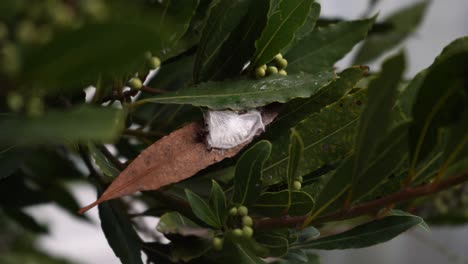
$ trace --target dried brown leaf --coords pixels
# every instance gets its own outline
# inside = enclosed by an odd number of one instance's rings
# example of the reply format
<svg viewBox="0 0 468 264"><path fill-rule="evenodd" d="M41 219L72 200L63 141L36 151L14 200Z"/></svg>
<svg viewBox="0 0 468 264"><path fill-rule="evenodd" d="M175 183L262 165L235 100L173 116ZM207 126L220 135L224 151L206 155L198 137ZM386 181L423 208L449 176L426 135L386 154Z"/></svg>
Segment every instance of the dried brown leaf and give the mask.
<svg viewBox="0 0 468 264"><path fill-rule="evenodd" d="M184 180L194 175L201 170L226 158L234 157L241 150L251 142L248 142L227 150L209 150L204 141L199 135L203 132L203 124L199 123L191 123L167 135L147 148L124 170L118 176L101 196L98 200L83 208L78 212L82 214L100 203L108 200L131 194L138 191L151 190L156 190L164 186ZM266 125L272 122L277 115L276 111L269 111L262 114L264 124Z"/></svg>

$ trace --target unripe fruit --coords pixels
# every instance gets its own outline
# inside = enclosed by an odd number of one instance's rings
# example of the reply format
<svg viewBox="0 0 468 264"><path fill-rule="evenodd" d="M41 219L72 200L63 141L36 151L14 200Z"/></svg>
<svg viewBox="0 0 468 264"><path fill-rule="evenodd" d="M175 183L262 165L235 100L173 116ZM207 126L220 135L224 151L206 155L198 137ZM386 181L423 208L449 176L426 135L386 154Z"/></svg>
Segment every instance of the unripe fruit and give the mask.
<svg viewBox="0 0 468 264"><path fill-rule="evenodd" d="M27 107L28 114L33 117L37 117L42 115L44 111L44 105L40 97L34 97L29 100Z"/></svg>
<svg viewBox="0 0 468 264"><path fill-rule="evenodd" d="M213 240L213 248L218 251L222 250L223 246L223 244L224 240L221 238L215 237Z"/></svg>
<svg viewBox="0 0 468 264"><path fill-rule="evenodd" d="M253 230L252 228L248 226L244 226L242 230L243 234L244 237L247 238L251 238L253 235Z"/></svg>
<svg viewBox="0 0 468 264"><path fill-rule="evenodd" d="M148 61L148 62L150 69L155 69L159 68L161 64L161 60L157 57L151 57Z"/></svg>
<svg viewBox="0 0 468 264"><path fill-rule="evenodd" d="M296 181L293 182L292 188L295 190L300 190L302 186L301 182L300 182L296 180Z"/></svg>
<svg viewBox="0 0 468 264"><path fill-rule="evenodd" d="M277 60L276 65L277 65L279 69L285 69L287 67L288 63L289 62L285 59L279 59L281 60Z"/></svg>
<svg viewBox="0 0 468 264"><path fill-rule="evenodd" d="M10 93L7 98L7 103L9 107L12 111L17 112L24 106L24 102L23 98L20 94L14 93Z"/></svg>
<svg viewBox="0 0 468 264"><path fill-rule="evenodd" d="M279 74L283 76L287 76L287 72L283 69L279 71L278 74Z"/></svg>
<svg viewBox="0 0 468 264"><path fill-rule="evenodd" d="M28 20L23 20L16 28L16 37L21 43L28 44L32 44L36 42L37 36L36 27L34 23L32 21Z"/></svg>
<svg viewBox="0 0 468 264"><path fill-rule="evenodd" d="M256 68L255 72L255 76L256 78L260 78L265 77L266 73L266 71L261 67L257 68Z"/></svg>
<svg viewBox="0 0 468 264"><path fill-rule="evenodd" d="M301 176L300 176L295 179L301 183L303 182L303 177Z"/></svg>
<svg viewBox="0 0 468 264"><path fill-rule="evenodd" d="M8 33L8 28L5 24L0 22L0 41L5 39L8 37L9 31Z"/></svg>
<svg viewBox="0 0 468 264"><path fill-rule="evenodd" d="M275 55L274 59L278 61L279 60L283 59L283 57L281 53L277 53L279 54Z"/></svg>
<svg viewBox="0 0 468 264"><path fill-rule="evenodd" d="M10 43L6 43L0 50L0 67L3 72L9 75L14 75L18 73L21 67L21 61L20 61L18 49L16 45Z"/></svg>
<svg viewBox="0 0 468 264"><path fill-rule="evenodd" d="M229 211L229 214L232 216L236 216L238 213L238 209L236 207L232 207Z"/></svg>
<svg viewBox="0 0 468 264"><path fill-rule="evenodd" d="M266 71L267 69L267 66L268 65L264 64L259 67L263 69Z"/></svg>
<svg viewBox="0 0 468 264"><path fill-rule="evenodd" d="M266 74L267 72L267 75L277 74L278 72L278 68L273 66L269 66L267 69Z"/></svg>
<svg viewBox="0 0 468 264"><path fill-rule="evenodd" d="M244 206L239 206L238 209L238 213L240 216L244 216L248 215L248 208Z"/></svg>
<svg viewBox="0 0 468 264"><path fill-rule="evenodd" d="M142 88L143 84L141 80L139 78L135 77L133 78L131 78L128 83L129 87L133 89L140 90Z"/></svg>
<svg viewBox="0 0 468 264"><path fill-rule="evenodd" d="M246 226L251 226L253 225L253 221L251 217L249 216L243 216L242 221L243 225Z"/></svg>
<svg viewBox="0 0 468 264"><path fill-rule="evenodd" d="M72 26L72 25L74 21L74 11L68 6L64 4L54 3L56 4L51 4L49 11L51 15L54 24L61 27L67 27Z"/></svg>
<svg viewBox="0 0 468 264"><path fill-rule="evenodd" d="M85 13L93 19L100 21L104 20L108 15L108 11L107 8L101 0L84 0L86 1L81 1L82 3L81 7Z"/></svg>
<svg viewBox="0 0 468 264"><path fill-rule="evenodd" d="M233 236L237 237L241 237L244 233L242 232L244 231L238 228L236 230L235 228L232 232Z"/></svg>

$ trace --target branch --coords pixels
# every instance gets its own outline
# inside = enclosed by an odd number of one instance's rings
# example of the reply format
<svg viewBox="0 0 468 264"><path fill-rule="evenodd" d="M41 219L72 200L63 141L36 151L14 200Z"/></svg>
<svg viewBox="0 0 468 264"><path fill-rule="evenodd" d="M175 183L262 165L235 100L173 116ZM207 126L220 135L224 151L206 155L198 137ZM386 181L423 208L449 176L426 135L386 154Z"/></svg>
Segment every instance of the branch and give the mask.
<svg viewBox="0 0 468 264"><path fill-rule="evenodd" d="M319 223L342 220L348 219L375 212L387 206L397 203L432 194L463 183L468 181L468 172L465 172L460 175L440 182L437 182L410 189L405 189L386 197L357 205L346 210L340 210L324 215L313 220L311 223ZM286 217L265 219L263 220L257 220L255 223L255 227L261 229L265 229L281 227L292 227L303 223L308 216Z"/></svg>

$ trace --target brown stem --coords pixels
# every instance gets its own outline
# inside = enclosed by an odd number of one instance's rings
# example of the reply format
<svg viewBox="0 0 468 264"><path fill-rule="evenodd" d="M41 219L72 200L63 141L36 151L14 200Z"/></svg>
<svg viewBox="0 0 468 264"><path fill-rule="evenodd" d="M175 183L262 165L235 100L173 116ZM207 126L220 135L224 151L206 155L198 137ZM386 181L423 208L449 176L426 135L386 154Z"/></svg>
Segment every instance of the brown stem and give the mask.
<svg viewBox="0 0 468 264"><path fill-rule="evenodd" d="M354 206L347 210L339 210L319 217L310 222L314 224L332 221L344 220L375 212L389 205L416 198L432 194L449 188L468 181L468 172L465 172L460 175L455 177L451 177L446 180L417 187L410 189L404 189L398 192L383 198L361 204ZM306 220L307 216L299 216L295 217L290 217L274 218L258 220L254 223L256 228L265 229L281 227L292 227L302 223Z"/></svg>
<svg viewBox="0 0 468 264"><path fill-rule="evenodd" d="M153 94L162 94L167 92L167 91L160 89L152 88L148 86L144 86L140 89L144 92L145 92Z"/></svg>

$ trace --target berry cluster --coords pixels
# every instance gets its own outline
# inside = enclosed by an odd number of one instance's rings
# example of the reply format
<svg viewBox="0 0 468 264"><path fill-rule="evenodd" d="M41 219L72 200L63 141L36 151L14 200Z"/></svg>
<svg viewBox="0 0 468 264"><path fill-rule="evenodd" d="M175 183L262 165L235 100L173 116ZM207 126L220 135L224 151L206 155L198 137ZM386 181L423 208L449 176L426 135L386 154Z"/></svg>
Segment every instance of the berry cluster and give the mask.
<svg viewBox="0 0 468 264"><path fill-rule="evenodd" d="M233 221L235 228L230 230L230 234L235 238L241 238L250 239L253 235L254 231L252 227L253 225L253 220L248 214L248 208L244 206L240 206L238 207L232 207L229 211L229 215ZM213 240L213 248L216 250L222 250L223 247L224 239L220 237L215 237Z"/></svg>
<svg viewBox="0 0 468 264"><path fill-rule="evenodd" d="M146 57L146 63L144 71L137 74L139 75L136 76L131 78L127 83L129 87L136 90L140 90L143 86L143 82L140 76L146 77L149 71L155 70L160 67L161 63L161 61L159 57L154 56L149 52L147 52Z"/></svg>
<svg viewBox="0 0 468 264"><path fill-rule="evenodd" d="M283 58L282 53L281 55L280 53L275 56L273 61L275 66L268 66L265 64L255 69L255 77L257 78L261 78L275 74L279 74L283 76L287 76L286 68L288 64L287 60Z"/></svg>

